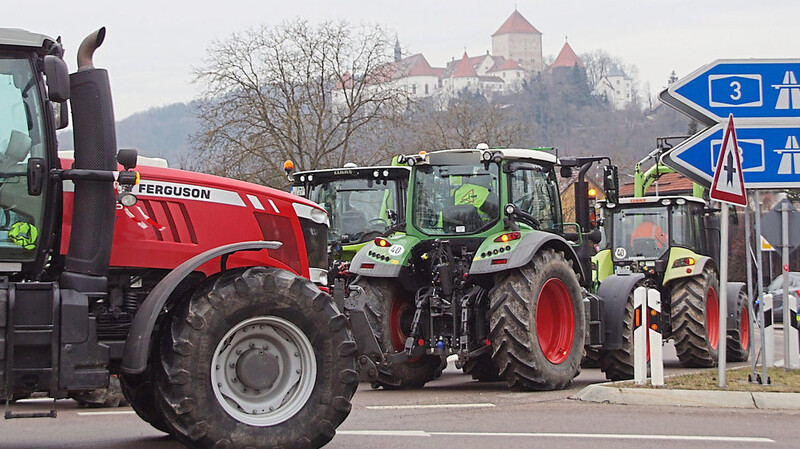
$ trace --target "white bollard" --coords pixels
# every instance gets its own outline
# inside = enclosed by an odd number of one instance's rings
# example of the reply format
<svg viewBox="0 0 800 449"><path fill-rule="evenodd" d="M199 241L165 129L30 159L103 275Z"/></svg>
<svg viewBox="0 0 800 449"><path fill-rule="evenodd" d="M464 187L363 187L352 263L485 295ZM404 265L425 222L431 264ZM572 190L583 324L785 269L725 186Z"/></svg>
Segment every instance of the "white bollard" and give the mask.
<svg viewBox="0 0 800 449"><path fill-rule="evenodd" d="M800 366L800 342L798 339L798 327L800 324L797 319L797 314L798 306L797 297L793 295L789 295L788 301L785 307L789 307L789 315L790 323L784 323L784 332L788 332L789 338L789 356L790 362L787 366L796 369Z"/></svg>
<svg viewBox="0 0 800 449"><path fill-rule="evenodd" d="M648 325L650 356L651 383L655 386L664 386L664 370L662 348L662 331L660 327L660 322L661 308L661 297L660 292L656 289L648 289L647 293L648 313L647 321Z"/></svg>
<svg viewBox="0 0 800 449"><path fill-rule="evenodd" d="M764 336L766 352L764 355L764 362L768 368L774 366L775 361L774 350L774 331L773 308L773 299L772 294L764 294L762 300L764 312Z"/></svg>
<svg viewBox="0 0 800 449"><path fill-rule="evenodd" d="M647 289L641 285L634 290L633 303L634 308L633 325L634 329L633 334L634 382L639 385L643 385L646 383L647 371L647 334L646 315Z"/></svg>

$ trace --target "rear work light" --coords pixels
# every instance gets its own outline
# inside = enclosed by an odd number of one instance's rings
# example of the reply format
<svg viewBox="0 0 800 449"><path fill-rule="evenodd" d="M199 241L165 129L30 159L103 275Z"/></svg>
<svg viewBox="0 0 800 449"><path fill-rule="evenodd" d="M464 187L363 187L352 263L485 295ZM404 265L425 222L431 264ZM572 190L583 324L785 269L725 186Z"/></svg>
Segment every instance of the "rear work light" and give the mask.
<svg viewBox="0 0 800 449"><path fill-rule="evenodd" d="M373 269L374 267L374 263L362 263L360 266L361 269Z"/></svg>
<svg viewBox="0 0 800 449"><path fill-rule="evenodd" d="M673 268L685 267L689 266L693 266L696 264L696 260L694 258L690 257L685 257L687 258L681 258L676 260L673 264Z"/></svg>
<svg viewBox="0 0 800 449"><path fill-rule="evenodd" d="M385 248L391 246L390 242L384 238L379 237L375 237L374 244L379 247Z"/></svg>
<svg viewBox="0 0 800 449"><path fill-rule="evenodd" d="M501 235L494 239L494 242L503 243L522 238L521 237L521 233L516 231L515 232L507 233Z"/></svg>

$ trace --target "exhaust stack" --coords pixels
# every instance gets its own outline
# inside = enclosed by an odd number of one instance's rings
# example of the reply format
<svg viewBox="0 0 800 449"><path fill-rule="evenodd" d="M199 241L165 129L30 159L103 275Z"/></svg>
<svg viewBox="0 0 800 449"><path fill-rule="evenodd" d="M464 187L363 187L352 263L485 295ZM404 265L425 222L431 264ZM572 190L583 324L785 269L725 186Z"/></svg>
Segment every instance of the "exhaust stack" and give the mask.
<svg viewBox="0 0 800 449"><path fill-rule="evenodd" d="M74 169L116 171L116 155L117 147L111 90L107 70L94 68L92 57L95 51L103 42L106 28L101 28L85 38L79 48L78 55L79 71L70 75L71 99L75 156ZM115 193L111 182L76 180L73 204L72 229L66 263L66 270L62 276L62 287L84 292L106 292L106 276L110 259L115 219Z"/></svg>

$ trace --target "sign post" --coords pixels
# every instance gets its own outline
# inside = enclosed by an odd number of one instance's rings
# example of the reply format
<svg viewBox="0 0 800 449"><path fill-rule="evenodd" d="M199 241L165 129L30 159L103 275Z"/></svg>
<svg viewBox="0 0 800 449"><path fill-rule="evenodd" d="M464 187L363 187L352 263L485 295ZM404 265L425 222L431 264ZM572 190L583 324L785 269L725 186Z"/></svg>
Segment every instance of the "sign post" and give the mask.
<svg viewBox="0 0 800 449"><path fill-rule="evenodd" d="M711 199L722 203L720 226L721 239L720 248L720 291L718 296L719 306L719 335L718 344L719 388L726 388L727 314L728 251L729 245L729 204L746 207L747 203L742 168L735 129L732 115L730 115L725 133L709 195Z"/></svg>

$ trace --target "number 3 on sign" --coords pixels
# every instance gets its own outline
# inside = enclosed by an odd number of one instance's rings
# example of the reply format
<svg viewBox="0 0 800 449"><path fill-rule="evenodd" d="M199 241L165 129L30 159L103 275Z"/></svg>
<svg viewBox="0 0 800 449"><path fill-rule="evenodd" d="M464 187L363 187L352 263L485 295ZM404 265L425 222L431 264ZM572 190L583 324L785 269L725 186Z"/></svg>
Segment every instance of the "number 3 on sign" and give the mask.
<svg viewBox="0 0 800 449"><path fill-rule="evenodd" d="M741 99L741 83L738 81L734 81L730 83L730 87L733 89L733 93L730 96L732 100L737 100Z"/></svg>

